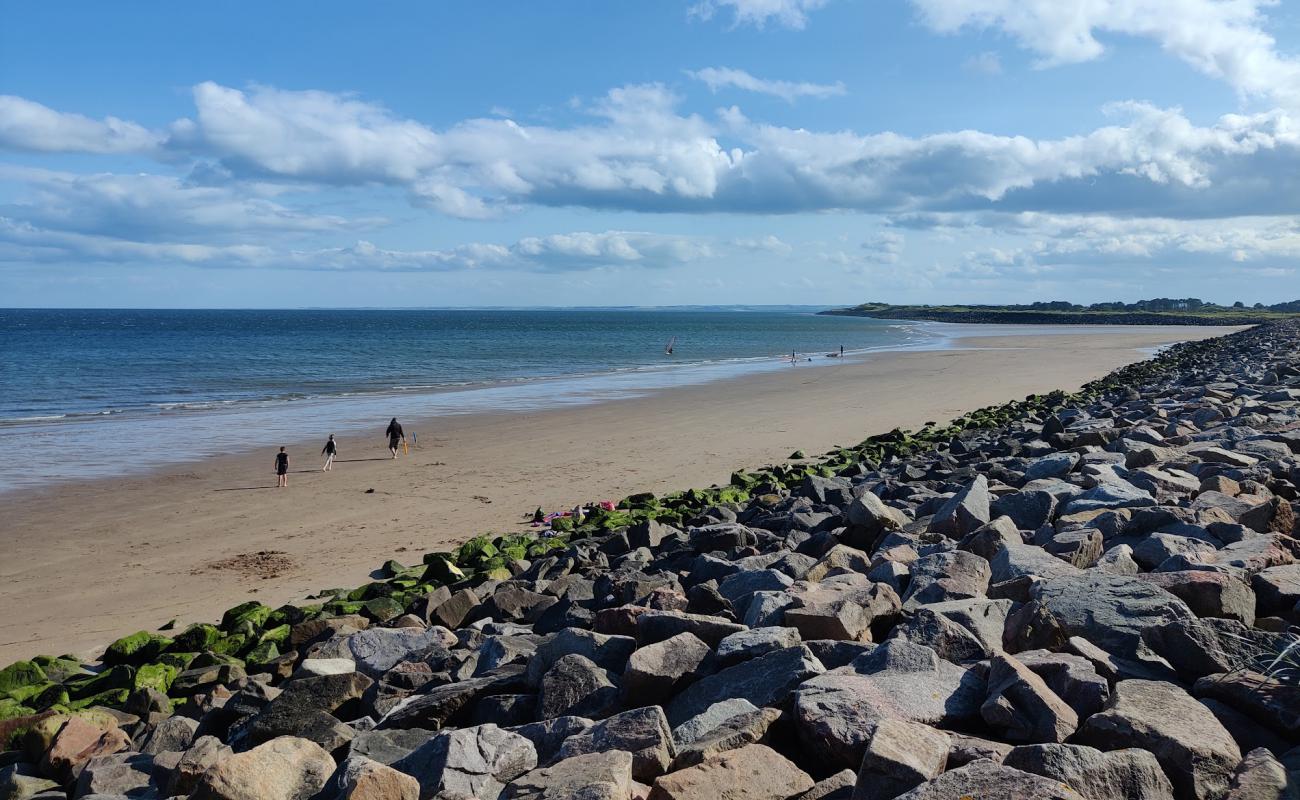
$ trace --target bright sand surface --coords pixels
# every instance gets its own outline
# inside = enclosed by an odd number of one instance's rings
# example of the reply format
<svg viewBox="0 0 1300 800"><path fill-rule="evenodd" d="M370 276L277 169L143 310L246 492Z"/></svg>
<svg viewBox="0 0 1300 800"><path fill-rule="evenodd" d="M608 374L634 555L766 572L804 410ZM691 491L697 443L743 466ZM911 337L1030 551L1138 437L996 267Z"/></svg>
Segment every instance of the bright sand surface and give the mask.
<svg viewBox="0 0 1300 800"><path fill-rule="evenodd" d="M733 469L779 462L798 448L815 455L893 428L943 422L980 407L1059 388L1071 390L1124 364L1148 357L1142 348L1228 333L1232 328L1177 328L958 339L960 349L883 353L830 366L805 365L588 406L529 413L490 413L402 422L419 433L420 447L393 462L382 435L385 420L377 420L373 437L340 436L341 459L331 473L319 472L321 440L288 444L292 463L288 489L276 489L272 466L275 448L207 460L152 475L77 482L4 496L0 537L0 665L41 653L90 655L117 637L177 619L182 623L218 619L224 609L252 598L277 606L331 587L355 587L389 557L409 564L479 533L530 530L522 516L539 506L551 511L640 491L661 492L726 482Z"/></svg>

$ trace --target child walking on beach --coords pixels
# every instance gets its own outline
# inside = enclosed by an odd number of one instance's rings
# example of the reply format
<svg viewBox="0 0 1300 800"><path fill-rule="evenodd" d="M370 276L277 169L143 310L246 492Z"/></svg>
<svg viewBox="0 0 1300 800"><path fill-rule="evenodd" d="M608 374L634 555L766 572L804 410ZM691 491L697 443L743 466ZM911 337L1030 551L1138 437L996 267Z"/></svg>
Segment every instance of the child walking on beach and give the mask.
<svg viewBox="0 0 1300 800"><path fill-rule="evenodd" d="M289 467L289 457L286 452L286 448L282 446L276 456L275 463L275 470L278 477L277 489L287 487L287 475Z"/></svg>
<svg viewBox="0 0 1300 800"><path fill-rule="evenodd" d="M321 454L326 456L322 471L331 471L333 462L338 452L334 434L330 434L328 440L325 444Z"/></svg>
<svg viewBox="0 0 1300 800"><path fill-rule="evenodd" d="M398 445L405 441L405 435L402 427L394 417L390 422L386 430L386 434L388 438L389 442L388 446L394 460L397 458Z"/></svg>

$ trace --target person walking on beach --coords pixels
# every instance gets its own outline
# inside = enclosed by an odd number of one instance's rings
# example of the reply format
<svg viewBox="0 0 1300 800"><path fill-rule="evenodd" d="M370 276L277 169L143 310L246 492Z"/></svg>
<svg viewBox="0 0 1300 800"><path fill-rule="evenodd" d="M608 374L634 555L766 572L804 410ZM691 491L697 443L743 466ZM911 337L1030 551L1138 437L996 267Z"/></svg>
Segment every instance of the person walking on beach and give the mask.
<svg viewBox="0 0 1300 800"><path fill-rule="evenodd" d="M287 487L287 475L289 467L289 457L286 452L286 448L282 446L275 458L275 469L277 476L277 488L282 488Z"/></svg>
<svg viewBox="0 0 1300 800"><path fill-rule="evenodd" d="M328 440L325 444L322 453L326 458L322 471L331 471L333 462L338 452L334 434L330 434Z"/></svg>
<svg viewBox="0 0 1300 800"><path fill-rule="evenodd" d="M386 430L389 443L388 447L392 455L392 460L398 457L398 446L405 441L405 435L402 427L394 417L390 422Z"/></svg>

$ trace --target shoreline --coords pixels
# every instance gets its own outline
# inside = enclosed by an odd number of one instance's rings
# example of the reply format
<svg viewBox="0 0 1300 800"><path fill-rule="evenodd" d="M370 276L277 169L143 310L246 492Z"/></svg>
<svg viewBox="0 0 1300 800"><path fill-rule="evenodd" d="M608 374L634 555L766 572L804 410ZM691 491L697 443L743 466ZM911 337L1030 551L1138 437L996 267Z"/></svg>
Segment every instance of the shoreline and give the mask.
<svg viewBox="0 0 1300 800"><path fill-rule="evenodd" d="M390 463L378 425L372 437L340 436L341 454L335 473L320 474L316 439L290 446L295 455L288 491L274 490L270 449L220 456L160 474L105 479L7 495L10 522L0 545L17 556L0 570L0 606L10 610L0 622L0 664L41 652L87 652L127 633L178 618L183 623L213 618L230 605L255 598L276 606L331 586L358 586L375 566L392 557L404 563L481 533L528 530L521 517L539 504L548 511L645 490L658 492L725 482L732 469L782 461L795 448L814 454L898 426L915 427L1030 393L1074 388L1121 365L1148 357L1138 349L1218 335L1230 329L1176 329L1097 333L1025 333L1010 345L1004 337L966 338L961 349L886 352L833 365L777 371L679 387L583 407L467 415L403 423L427 432L409 458Z"/></svg>
<svg viewBox="0 0 1300 800"><path fill-rule="evenodd" d="M0 464L0 498L8 498L41 486L150 475L260 448L271 442L301 442L330 431L356 434L368 425L362 419L444 419L468 414L534 412L649 396L655 393L785 370L789 361L783 354L619 367L604 371L443 384L404 391L395 387L313 396L179 403L152 410L77 412L23 421L0 419L0 449L37 452L23 463ZM917 321L905 341L847 351L842 362L819 350L800 353L800 367L835 367L888 353L939 351L966 347L969 340L1065 335L1166 335L1167 327L985 325Z"/></svg>

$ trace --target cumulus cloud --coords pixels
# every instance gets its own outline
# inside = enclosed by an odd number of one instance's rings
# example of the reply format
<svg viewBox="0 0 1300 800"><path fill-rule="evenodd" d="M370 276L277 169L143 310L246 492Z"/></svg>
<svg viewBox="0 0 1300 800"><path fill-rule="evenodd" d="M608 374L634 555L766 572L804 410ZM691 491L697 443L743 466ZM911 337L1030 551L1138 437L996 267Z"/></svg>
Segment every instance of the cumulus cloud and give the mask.
<svg viewBox="0 0 1300 800"><path fill-rule="evenodd" d="M686 71L689 76L706 84L712 92L716 93L721 90L731 88L774 96L791 103L802 97L822 98L843 95L847 92L843 83L823 84L764 79L758 78L743 70L724 67L710 67L695 71Z"/></svg>
<svg viewBox="0 0 1300 800"><path fill-rule="evenodd" d="M969 247L952 269L961 273L1007 277L1033 275L1083 268L1098 269L1100 274L1111 274L1118 268L1162 269L1176 264L1180 269L1219 268L1228 263L1260 275L1260 270L1281 269L1293 270L1300 266L1300 224L1292 217L1259 217L1219 220L1141 219L1091 215L985 212L929 215L923 220L911 217L902 220L933 232L953 232L964 241L993 240L997 245Z"/></svg>
<svg viewBox="0 0 1300 800"><path fill-rule="evenodd" d="M0 181L12 182L22 186L20 199L8 206L0 206L0 213L17 216L41 228L144 240L194 235L217 236L256 233L314 233L381 224L380 219L352 220L335 215L304 213L263 197L247 194L247 187L190 185L176 177L145 174L124 175L108 173L80 174L0 166Z"/></svg>
<svg viewBox="0 0 1300 800"><path fill-rule="evenodd" d="M661 85L618 87L586 110L595 122L567 127L525 126L508 119L474 119L438 131L345 96L260 90L249 93L205 85L196 90L198 121L181 125L170 146L197 145L238 176L360 185L386 183L403 187L415 202L454 216L482 218L517 205L578 206L626 210L782 213L834 209L897 211L1020 203L1043 210L1065 210L1082 201L1147 215L1263 213L1293 208L1300 199L1287 176L1300 174L1300 131L1285 112L1225 116L1211 126L1196 126L1179 111L1135 103L1116 104L1109 111L1120 122L1081 135L1043 140L965 131L910 137L890 133L818 132L752 122L732 108L714 122L678 110L679 98ZM740 144L729 148L719 142L726 134ZM1128 208L1140 196L1146 208Z"/></svg>
<svg viewBox="0 0 1300 800"><path fill-rule="evenodd" d="M544 272L565 272L626 268L661 269L717 257L716 245L704 238L627 231L580 232L523 238L512 244L470 243L446 249L404 250L386 248L365 240L341 247L299 249L254 245L132 240L108 235L41 227L24 220L0 217L0 262L97 262L182 264L220 268L256 268L334 271L338 270L427 272L477 270L481 269Z"/></svg>
<svg viewBox="0 0 1300 800"><path fill-rule="evenodd" d="M161 140L162 136L139 125L110 116L102 120L95 120L79 114L56 111L39 103L11 95L0 95L0 148L22 151L51 153L62 152L76 152L101 154L150 152Z"/></svg>
<svg viewBox="0 0 1300 800"><path fill-rule="evenodd" d="M1098 34L1116 34L1147 38L1208 76L1225 81L1243 94L1272 98L1292 109L1300 108L1300 60L1278 53L1275 39L1263 29L1266 21L1263 9L1276 3L1272 0L1094 0L1084 3L1055 0L913 0L925 25L938 32L953 33L966 29L998 29L1016 40L1021 46L1039 55L1041 67L1097 59L1105 50Z"/></svg>
<svg viewBox="0 0 1300 800"><path fill-rule="evenodd" d="M678 96L659 84L619 87L582 109L582 122L570 126L524 125L508 118L469 119L439 131L348 95L255 88L246 92L204 83L195 89L196 118L175 123L164 146L171 156L196 158L204 183L312 188L323 186L390 186L406 193L413 204L461 218L491 217L524 206L576 207L648 212L792 213L833 209L886 213L989 209L1200 217L1300 213L1300 128L1288 111L1226 115L1209 125L1196 125L1179 110L1124 102L1107 108L1115 123L1081 134L1050 140L966 130L911 137L893 133L825 132L753 122L736 108L724 109L713 120L680 111Z"/></svg>
<svg viewBox="0 0 1300 800"><path fill-rule="evenodd" d="M688 13L691 17L704 20L711 19L719 9L729 9L733 17L733 26L748 25L763 28L770 21L789 29L800 30L806 27L809 13L825 6L829 0L703 0L689 8Z"/></svg>

